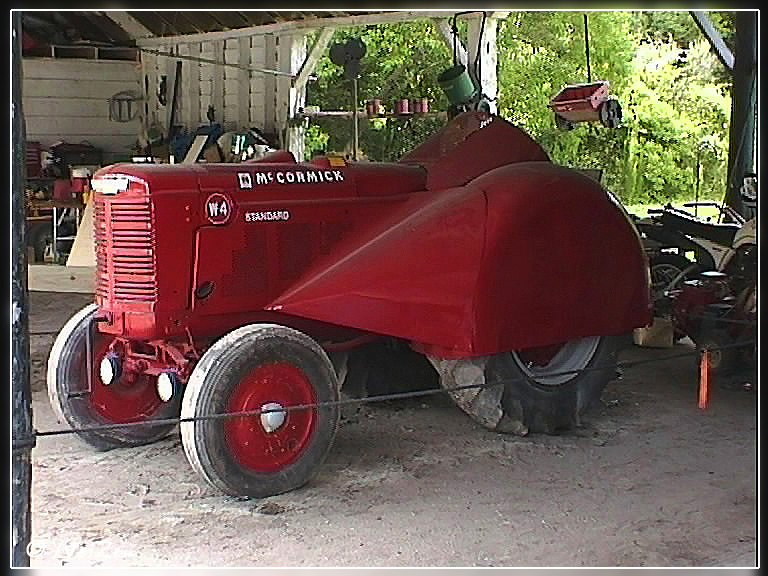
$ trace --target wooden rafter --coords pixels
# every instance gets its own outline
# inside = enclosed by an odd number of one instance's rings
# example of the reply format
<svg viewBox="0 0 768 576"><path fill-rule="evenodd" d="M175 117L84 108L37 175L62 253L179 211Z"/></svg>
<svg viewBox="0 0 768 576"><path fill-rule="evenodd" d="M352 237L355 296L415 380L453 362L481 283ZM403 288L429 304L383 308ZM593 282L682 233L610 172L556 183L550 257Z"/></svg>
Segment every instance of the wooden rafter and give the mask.
<svg viewBox="0 0 768 576"><path fill-rule="evenodd" d="M438 17L444 17L452 12L441 11L405 11L371 12L354 14L350 12L349 15L336 18L322 17L309 18L302 20L275 22L258 26L254 26L232 30L210 32L183 38L149 38L140 40L143 46L164 44L170 41L189 42L201 42L273 33L277 34L287 32L301 33L328 26L336 27L355 26L371 24L383 24L421 19L428 19Z"/></svg>

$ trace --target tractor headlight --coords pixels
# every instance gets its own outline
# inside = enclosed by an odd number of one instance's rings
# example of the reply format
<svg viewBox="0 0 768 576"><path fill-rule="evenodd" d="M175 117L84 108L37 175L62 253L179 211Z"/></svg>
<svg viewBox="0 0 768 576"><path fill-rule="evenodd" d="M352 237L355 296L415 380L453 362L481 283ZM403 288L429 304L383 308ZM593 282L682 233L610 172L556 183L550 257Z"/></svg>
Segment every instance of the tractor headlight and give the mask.
<svg viewBox="0 0 768 576"><path fill-rule="evenodd" d="M99 371L100 378L104 385L108 386L114 382L119 377L120 371L120 361L115 355L109 354L103 358L100 364Z"/></svg>
<svg viewBox="0 0 768 576"><path fill-rule="evenodd" d="M175 374L171 372L163 372L158 377L156 385L157 393L160 399L164 402L170 401L174 395L177 387L177 378Z"/></svg>

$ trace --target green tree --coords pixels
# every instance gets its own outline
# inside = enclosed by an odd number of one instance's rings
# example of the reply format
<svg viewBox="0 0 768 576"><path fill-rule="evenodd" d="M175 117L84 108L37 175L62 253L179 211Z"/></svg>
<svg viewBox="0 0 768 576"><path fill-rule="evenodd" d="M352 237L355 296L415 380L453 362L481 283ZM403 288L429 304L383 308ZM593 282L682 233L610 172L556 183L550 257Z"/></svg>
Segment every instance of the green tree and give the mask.
<svg viewBox="0 0 768 576"><path fill-rule="evenodd" d="M556 127L549 103L565 86L599 80L608 80L612 94L623 103L629 79L634 48L631 12L586 12L589 43L589 71L588 75L585 39L584 12L564 12L517 12L510 15L499 29L499 113L525 130L545 148L554 162L582 168L598 168L603 170L603 181L612 189L620 193L623 166L621 162L627 134L626 129L610 130L594 124L582 124L572 131L564 132Z"/></svg>
<svg viewBox="0 0 768 576"><path fill-rule="evenodd" d="M428 19L395 24L354 27L337 31L332 41L342 43L351 37L360 38L366 45L366 56L361 60L360 77L358 81L359 100L356 105L362 110L365 100L380 99L388 111L392 111L397 100L404 99L427 98L433 110L445 110L449 103L436 82L437 75L451 65L452 55ZM376 160L395 160L421 142L441 124L436 118L423 117L406 119L381 119L373 122L361 121L359 125L361 150L370 158ZM342 67L335 65L326 54L319 62L316 71L318 80L308 86L307 102L327 110L353 110L352 82L344 78ZM343 151L349 148L353 128L351 120L321 118L315 122L328 137L322 148L334 151ZM315 137L307 145L308 150L316 149L319 142Z"/></svg>
<svg viewBox="0 0 768 576"><path fill-rule="evenodd" d="M636 143L632 157L628 156L625 176L627 201L634 203L646 201L688 200L693 198L698 190L700 196L719 197L724 190L730 103L726 87L718 84L716 70L718 64L705 39L699 39L686 46L690 57L682 64L678 58L678 45L674 42L647 42L639 45L633 63L632 85L629 102L630 119L628 123Z"/></svg>
<svg viewBox="0 0 768 576"><path fill-rule="evenodd" d="M700 197L719 198L724 190L730 110L730 79L687 11L642 12L614 11L587 12L591 81L608 80L612 94L621 104L625 116L621 127L609 130L596 122L578 124L572 132L557 129L549 102L566 86L588 81L585 47L584 12L567 11L537 12L517 11L498 24L498 113L526 131L543 146L554 162L575 167L603 169L603 182L627 203L656 202L691 199L698 193ZM391 110L395 99L427 97L433 110L447 110L448 103L435 78L452 63L452 53L427 19L406 23L352 28L337 32L333 41L342 43L350 36L360 37L367 44L367 54L361 64L358 107L367 99L378 98ZM421 142L442 123L438 118L387 119L360 122L360 148L373 160L395 160ZM309 85L308 103L334 110L352 109L351 83L325 55L317 67L318 82ZM313 124L307 149L347 150L353 130L350 120L319 119ZM711 11L710 17L731 43L732 13ZM466 26L459 26L462 40L466 45Z"/></svg>

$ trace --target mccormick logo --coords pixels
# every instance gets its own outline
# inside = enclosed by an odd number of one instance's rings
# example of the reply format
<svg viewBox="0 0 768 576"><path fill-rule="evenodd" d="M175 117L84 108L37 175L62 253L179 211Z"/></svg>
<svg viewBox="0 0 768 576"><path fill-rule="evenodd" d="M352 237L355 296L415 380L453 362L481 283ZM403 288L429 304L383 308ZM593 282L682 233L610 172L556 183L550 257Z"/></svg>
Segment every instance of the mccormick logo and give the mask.
<svg viewBox="0 0 768 576"><path fill-rule="evenodd" d="M240 189L250 189L256 186L260 186L274 184L278 184L282 185L286 184L331 183L344 181L344 175L342 171L338 170L304 170L300 171L280 171L258 172L252 173L242 172L238 173L238 180Z"/></svg>

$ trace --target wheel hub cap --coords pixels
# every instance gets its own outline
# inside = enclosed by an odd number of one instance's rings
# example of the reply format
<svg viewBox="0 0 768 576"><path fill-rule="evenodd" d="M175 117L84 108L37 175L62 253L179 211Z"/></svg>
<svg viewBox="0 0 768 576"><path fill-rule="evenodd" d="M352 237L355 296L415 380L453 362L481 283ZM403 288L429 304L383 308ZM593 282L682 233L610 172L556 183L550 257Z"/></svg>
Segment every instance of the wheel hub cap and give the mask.
<svg viewBox="0 0 768 576"><path fill-rule="evenodd" d="M117 376L119 371L117 359L111 355L107 355L101 360L99 367L99 376L103 384L107 386L113 383Z"/></svg>
<svg viewBox="0 0 768 576"><path fill-rule="evenodd" d="M233 390L228 405L229 412L268 411L257 416L234 418L225 421L224 426L229 450L239 465L258 473L270 473L279 471L299 459L309 445L316 426L317 409L285 410L289 407L307 405L316 402L314 387L303 370L288 362L277 361L259 365L246 374Z"/></svg>
<svg viewBox="0 0 768 576"><path fill-rule="evenodd" d="M261 408L262 411L273 411L271 412L262 413L260 417L262 428L268 433L272 433L281 427L285 421L286 413L283 409L283 406L274 402L264 404Z"/></svg>

